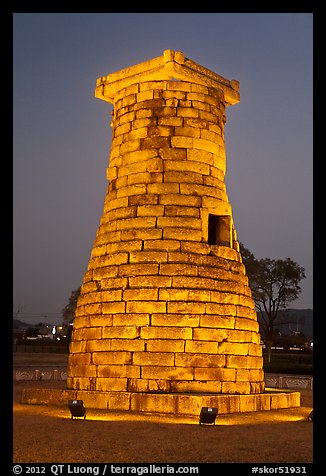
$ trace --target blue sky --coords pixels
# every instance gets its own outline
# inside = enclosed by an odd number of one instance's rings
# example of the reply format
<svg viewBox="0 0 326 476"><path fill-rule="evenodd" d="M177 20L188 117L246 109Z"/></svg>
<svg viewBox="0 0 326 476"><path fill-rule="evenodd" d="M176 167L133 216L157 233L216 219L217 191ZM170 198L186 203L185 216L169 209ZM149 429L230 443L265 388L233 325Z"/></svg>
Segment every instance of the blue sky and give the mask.
<svg viewBox="0 0 326 476"><path fill-rule="evenodd" d="M148 13L15 13L13 25L14 122L13 179L14 312L22 307L21 318L29 322L61 322L60 314L72 291L82 283L101 216L106 189L106 172L111 144L110 113L112 106L93 97L97 78L160 55L167 49L181 51L189 58L229 79L237 79L240 83L241 102L227 109L227 122L225 132L227 155L227 191L239 240L259 258L291 258L307 270L300 297L291 307L312 309L312 205L312 97L313 15L308 13Z"/></svg>

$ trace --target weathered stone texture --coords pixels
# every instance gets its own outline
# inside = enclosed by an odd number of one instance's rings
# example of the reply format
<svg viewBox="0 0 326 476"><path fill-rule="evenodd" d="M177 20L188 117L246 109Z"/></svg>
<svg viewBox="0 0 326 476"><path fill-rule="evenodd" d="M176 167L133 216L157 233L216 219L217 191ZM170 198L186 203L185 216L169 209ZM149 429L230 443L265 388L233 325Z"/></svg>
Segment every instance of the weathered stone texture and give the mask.
<svg viewBox="0 0 326 476"><path fill-rule="evenodd" d="M75 389L122 392L213 392L247 394L261 392L264 388L261 348L258 325L247 277L241 258L224 181L226 162L224 139L225 107L239 101L238 85L186 59L180 65L177 59L183 54L168 50L164 56L99 79L95 95L113 104L112 123L112 143L107 176L109 183L102 216L78 302L70 351L68 386Z"/></svg>

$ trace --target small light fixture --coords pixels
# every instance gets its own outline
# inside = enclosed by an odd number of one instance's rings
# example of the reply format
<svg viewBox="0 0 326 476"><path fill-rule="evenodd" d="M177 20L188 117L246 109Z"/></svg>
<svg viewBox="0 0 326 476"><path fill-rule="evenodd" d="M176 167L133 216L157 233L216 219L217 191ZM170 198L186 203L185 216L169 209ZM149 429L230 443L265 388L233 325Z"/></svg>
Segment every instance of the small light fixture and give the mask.
<svg viewBox="0 0 326 476"><path fill-rule="evenodd" d="M86 417L86 409L83 403L83 400L69 400L68 402L68 406L71 413L71 419L76 418L84 418L85 421Z"/></svg>
<svg viewBox="0 0 326 476"><path fill-rule="evenodd" d="M214 424L215 426L215 421L217 416L218 410L216 407L202 407L201 410L199 418L199 424Z"/></svg>

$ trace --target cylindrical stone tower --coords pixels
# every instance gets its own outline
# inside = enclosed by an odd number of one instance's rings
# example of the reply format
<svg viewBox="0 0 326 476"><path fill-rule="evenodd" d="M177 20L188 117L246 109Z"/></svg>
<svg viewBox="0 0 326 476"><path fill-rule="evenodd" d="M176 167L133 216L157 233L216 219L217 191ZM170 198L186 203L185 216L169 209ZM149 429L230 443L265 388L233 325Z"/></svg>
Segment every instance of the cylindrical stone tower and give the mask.
<svg viewBox="0 0 326 476"><path fill-rule="evenodd" d="M162 56L98 79L95 96L114 105L112 124L112 145L107 176L109 183L102 216L77 306L69 359L68 388L85 390L127 392L196 392L234 394L253 394L264 392L263 362L258 322L244 266L242 262L224 181L226 162L224 139L225 107L239 102L239 83L224 78L188 59L182 53L166 50Z"/></svg>

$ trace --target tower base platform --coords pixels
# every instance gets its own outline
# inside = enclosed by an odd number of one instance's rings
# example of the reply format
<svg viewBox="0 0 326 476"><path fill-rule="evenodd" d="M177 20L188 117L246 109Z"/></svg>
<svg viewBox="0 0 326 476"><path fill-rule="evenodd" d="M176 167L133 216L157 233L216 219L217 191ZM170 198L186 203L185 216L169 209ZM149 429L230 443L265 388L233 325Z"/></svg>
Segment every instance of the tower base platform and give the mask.
<svg viewBox="0 0 326 476"><path fill-rule="evenodd" d="M183 415L198 415L202 407L217 407L219 414L227 414L291 408L300 406L300 392L268 389L263 393L250 395L198 393L147 393L89 391L84 390L35 388L24 388L22 395L22 404L67 406L69 400L83 400L85 408L153 413Z"/></svg>

